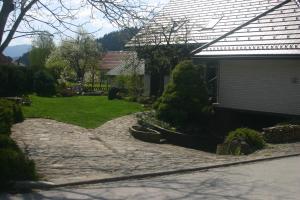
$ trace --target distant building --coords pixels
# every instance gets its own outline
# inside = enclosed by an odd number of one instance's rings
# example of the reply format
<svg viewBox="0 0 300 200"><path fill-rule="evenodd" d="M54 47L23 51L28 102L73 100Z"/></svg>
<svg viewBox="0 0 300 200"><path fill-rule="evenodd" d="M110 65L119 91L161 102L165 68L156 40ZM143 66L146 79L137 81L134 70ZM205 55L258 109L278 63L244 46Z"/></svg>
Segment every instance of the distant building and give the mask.
<svg viewBox="0 0 300 200"><path fill-rule="evenodd" d="M144 86L147 88L149 84L148 83L149 77L145 77L145 65L143 60L139 60L137 56L136 52L130 51L108 51L104 56L100 65L100 70L103 75L106 76L109 84L112 85L113 83L114 78L121 75L133 75L133 74L137 75L142 79L145 81Z"/></svg>

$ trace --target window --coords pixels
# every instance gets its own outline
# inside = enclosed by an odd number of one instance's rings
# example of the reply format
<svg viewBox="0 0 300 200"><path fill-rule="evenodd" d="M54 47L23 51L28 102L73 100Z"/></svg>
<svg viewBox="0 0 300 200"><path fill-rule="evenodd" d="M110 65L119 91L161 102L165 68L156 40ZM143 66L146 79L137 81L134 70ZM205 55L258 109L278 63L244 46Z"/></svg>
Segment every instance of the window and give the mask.
<svg viewBox="0 0 300 200"><path fill-rule="evenodd" d="M220 18L215 18L210 20L203 28L206 29L213 29L216 25L222 18L223 17L218 17Z"/></svg>
<svg viewBox="0 0 300 200"><path fill-rule="evenodd" d="M181 21L173 21L173 26L172 29L173 27L173 32L177 32L187 21L188 20L183 20Z"/></svg>

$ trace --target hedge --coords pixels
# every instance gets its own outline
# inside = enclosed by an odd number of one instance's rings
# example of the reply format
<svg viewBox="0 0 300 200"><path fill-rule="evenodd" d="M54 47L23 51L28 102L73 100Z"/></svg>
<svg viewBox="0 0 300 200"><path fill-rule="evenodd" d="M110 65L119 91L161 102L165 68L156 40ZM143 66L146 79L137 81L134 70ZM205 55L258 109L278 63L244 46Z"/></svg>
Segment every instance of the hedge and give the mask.
<svg viewBox="0 0 300 200"><path fill-rule="evenodd" d="M33 72L30 68L18 66L8 65L1 65L0 68L0 81L1 85L0 90L0 97L16 96L20 96L24 94L28 94L32 92L33 90Z"/></svg>

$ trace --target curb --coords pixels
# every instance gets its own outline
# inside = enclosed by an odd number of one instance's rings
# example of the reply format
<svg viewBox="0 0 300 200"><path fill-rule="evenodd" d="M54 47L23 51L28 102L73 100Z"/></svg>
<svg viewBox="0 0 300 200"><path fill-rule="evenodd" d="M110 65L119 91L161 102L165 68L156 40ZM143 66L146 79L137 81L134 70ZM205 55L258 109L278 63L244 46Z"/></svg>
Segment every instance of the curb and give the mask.
<svg viewBox="0 0 300 200"><path fill-rule="evenodd" d="M253 163L273 160L300 156L300 152L296 154L291 154L287 155L256 159L243 161L234 162L216 165L201 167L184 169L158 172L142 174L126 176L114 177L110 178L98 179L87 180L67 183L57 184L50 182L36 181L38 182L30 181L26 181L16 182L15 187L15 189L35 189L46 190L63 187L72 186L76 186L90 184L105 183L123 181L128 180L132 180L148 178L154 178L154 177L170 175L177 174L181 174L199 171L204 171L206 170L220 168L233 166Z"/></svg>

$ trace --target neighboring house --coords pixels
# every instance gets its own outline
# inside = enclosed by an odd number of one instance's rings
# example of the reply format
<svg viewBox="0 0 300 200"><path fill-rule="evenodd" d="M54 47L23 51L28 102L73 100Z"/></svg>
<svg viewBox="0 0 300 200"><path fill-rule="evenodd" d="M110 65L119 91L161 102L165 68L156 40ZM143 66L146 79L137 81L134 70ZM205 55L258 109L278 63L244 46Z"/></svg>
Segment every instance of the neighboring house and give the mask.
<svg viewBox="0 0 300 200"><path fill-rule="evenodd" d="M172 0L156 18L133 39L140 41L157 41L161 44L165 44L164 39L158 29L171 22L176 25L177 29L170 29L174 32L172 41L181 41L177 38L187 37L189 43L198 44L199 48L193 50L194 61L205 65L211 81L209 84L216 98L215 105L221 108L264 112L289 115L300 115L300 0L196 0Z"/></svg>
<svg viewBox="0 0 300 200"><path fill-rule="evenodd" d="M103 83L108 84L109 80L107 76L106 75L107 72L118 66L122 64L124 59L128 56L128 53L124 51L109 51L105 53L101 60L101 62L99 67L100 71L100 80L101 86Z"/></svg>
<svg viewBox="0 0 300 200"><path fill-rule="evenodd" d="M111 84L116 77L122 75L132 75L134 74L139 76L144 82L144 87L145 92L150 90L146 87L149 87L149 77L145 75L145 65L143 60L139 60L137 56L137 53L132 51L109 51L104 55L100 68L101 72L107 77L108 77L108 82ZM146 95L148 94L147 92Z"/></svg>
<svg viewBox="0 0 300 200"><path fill-rule="evenodd" d="M136 52L128 51L124 51L126 52L122 52L122 56L119 58L121 58L118 62L114 62L114 63L115 64L110 66L115 66L109 70L106 74L108 76L130 75L135 74L140 76L144 76L145 72L145 65L143 60L139 60Z"/></svg>
<svg viewBox="0 0 300 200"><path fill-rule="evenodd" d="M123 63L123 60L128 56L128 52L124 51L109 51L105 53L101 61L100 67L99 68L101 72L105 74L110 70L117 66L118 66Z"/></svg>

